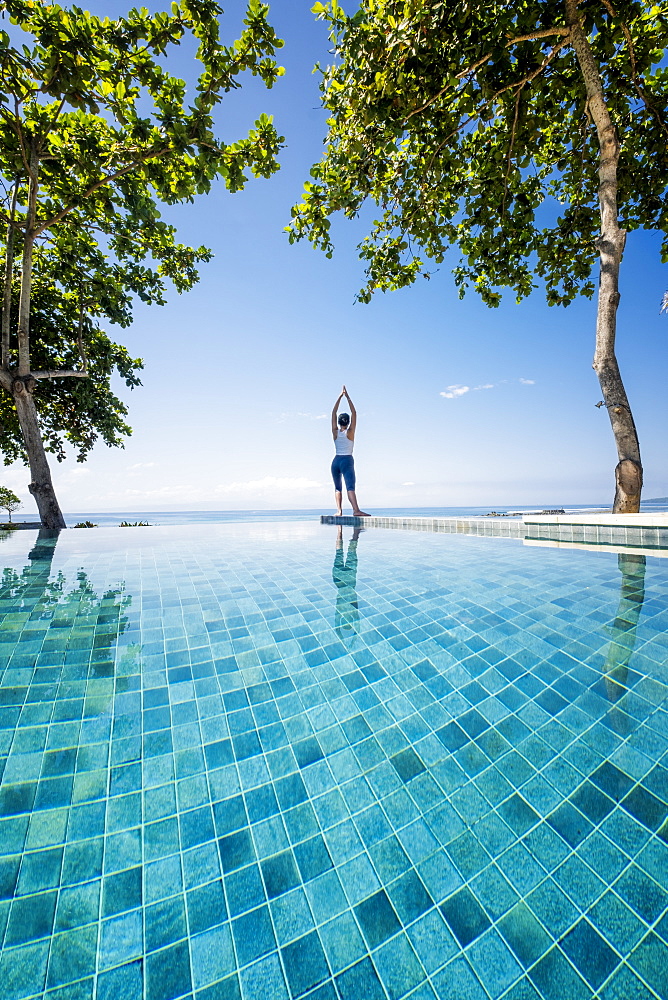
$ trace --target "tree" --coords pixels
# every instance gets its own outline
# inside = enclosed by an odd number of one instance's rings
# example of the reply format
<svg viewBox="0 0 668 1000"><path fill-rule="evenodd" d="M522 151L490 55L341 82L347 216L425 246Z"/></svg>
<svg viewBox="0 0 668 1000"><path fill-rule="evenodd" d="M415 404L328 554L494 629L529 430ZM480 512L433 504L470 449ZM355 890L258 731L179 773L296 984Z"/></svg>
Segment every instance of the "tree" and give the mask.
<svg viewBox="0 0 668 1000"><path fill-rule="evenodd" d="M22 503L19 497L6 487L0 487L0 508L7 510L9 523L11 523L13 511L19 509Z"/></svg>
<svg viewBox="0 0 668 1000"><path fill-rule="evenodd" d="M229 144L215 137L213 113L225 94L239 87L239 75L247 70L271 87L282 71L271 58L281 43L267 21L268 6L250 0L241 37L229 47L220 43L218 18L222 10L214 0L180 0L172 5L172 15L135 10L115 20L95 17L75 6L69 9L40 0L0 0L0 10L9 13L14 29L32 35L32 46L13 47L10 35L0 32L0 172L4 186L5 269L0 377L3 394L1 441L8 461L23 453L31 466L31 486L44 527L65 527L52 482L44 446L63 459L63 440L70 440L83 460L98 437L116 446L128 432L125 407L111 392L108 379L116 369L130 386L140 384L135 372L140 365L100 329L98 319L129 325L135 296L148 303L164 303L167 280L181 292L196 283L196 265L212 256L204 246L196 249L177 243L175 228L160 219L159 205L189 202L221 179L230 192L244 188L247 172L268 178L278 167L276 157L282 142L268 116L262 115L245 138ZM186 38L196 43L199 74L196 95L186 104L186 84L164 69L169 50Z"/></svg>
<svg viewBox="0 0 668 1000"><path fill-rule="evenodd" d="M353 219L368 199L382 210L359 250L368 278L358 298L368 302L374 292L409 286L431 261L440 263L452 247L462 255L453 272L461 296L471 285L489 306L499 305L501 288L512 288L519 302L541 281L549 305L568 305L578 294L593 295L592 268L599 258L598 305L594 364L618 449L614 512L639 511L642 471L637 432L615 355L618 276L627 232L643 227L668 232L666 114L668 71L663 62L668 36L668 15L664 8L630 0L521 0L515 3L462 0L364 0L356 14L348 18L334 1L316 4L313 10L330 24L336 62L324 71L321 87L329 117L326 148L288 228L291 241L305 237L331 255L330 216L339 211ZM667 239L661 252L668 259Z"/></svg>

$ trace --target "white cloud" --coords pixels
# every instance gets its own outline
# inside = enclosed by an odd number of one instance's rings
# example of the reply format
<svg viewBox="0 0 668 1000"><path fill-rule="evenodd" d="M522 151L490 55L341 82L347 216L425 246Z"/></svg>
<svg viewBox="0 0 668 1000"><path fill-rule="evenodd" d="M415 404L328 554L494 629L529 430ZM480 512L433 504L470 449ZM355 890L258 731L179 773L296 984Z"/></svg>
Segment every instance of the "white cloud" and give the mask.
<svg viewBox="0 0 668 1000"><path fill-rule="evenodd" d="M10 468L4 468L0 474L0 485L4 486L17 493L24 493L29 495L27 487L30 480L30 473L27 468L17 464Z"/></svg>
<svg viewBox="0 0 668 1000"><path fill-rule="evenodd" d="M129 488L121 491L108 492L105 498L115 501L133 501L143 499L150 500L155 499L160 500L183 499L183 501L205 499L205 491L182 485L167 485L150 489ZM95 497L91 496L81 498L90 502L94 501Z"/></svg>
<svg viewBox="0 0 668 1000"><path fill-rule="evenodd" d="M246 494L250 496L269 491L277 491L286 492L319 489L323 487L322 483L302 477L292 478L267 476L261 479L245 481L237 481L227 484L220 484L212 488L194 487L181 483L165 485L151 489L128 489L114 495L130 499L144 499L196 501L209 501L227 495L241 495Z"/></svg>
<svg viewBox="0 0 668 1000"><path fill-rule="evenodd" d="M126 467L126 471L134 471L151 468L155 467L156 463L154 462L149 462L145 463L139 462L134 464L133 464Z"/></svg>
<svg viewBox="0 0 668 1000"><path fill-rule="evenodd" d="M456 398L470 391L470 387L465 385L452 385L447 387L446 391L442 391L440 395L445 398L451 399Z"/></svg>
<svg viewBox="0 0 668 1000"><path fill-rule="evenodd" d="M415 483L411 481L408 481L401 484L403 487L407 487L415 485Z"/></svg>
<svg viewBox="0 0 668 1000"><path fill-rule="evenodd" d="M496 383L488 383L482 384L472 387L465 385L454 385L448 386L446 390L441 392L440 395L445 398L452 399L459 397L470 391L476 391L492 389L500 385L516 381L521 384L527 385L531 385L535 384L535 380L519 378L516 380L503 379Z"/></svg>
<svg viewBox="0 0 668 1000"><path fill-rule="evenodd" d="M266 476L262 479L231 483L217 486L213 491L216 496L233 493L242 493L255 491L276 490L283 490L287 491L322 488L322 483L302 477L295 478Z"/></svg>
<svg viewBox="0 0 668 1000"><path fill-rule="evenodd" d="M494 384L489 383L487 384L483 384L472 387L465 385L454 385L448 386L446 390L441 392L440 395L445 398L451 399L459 397L470 391L476 391L495 388Z"/></svg>
<svg viewBox="0 0 668 1000"><path fill-rule="evenodd" d="M327 413L318 414L314 414L310 412L296 411L298 412L284 412L278 417L279 422L285 422L289 420L299 419L304 420L313 420L317 421L327 419Z"/></svg>

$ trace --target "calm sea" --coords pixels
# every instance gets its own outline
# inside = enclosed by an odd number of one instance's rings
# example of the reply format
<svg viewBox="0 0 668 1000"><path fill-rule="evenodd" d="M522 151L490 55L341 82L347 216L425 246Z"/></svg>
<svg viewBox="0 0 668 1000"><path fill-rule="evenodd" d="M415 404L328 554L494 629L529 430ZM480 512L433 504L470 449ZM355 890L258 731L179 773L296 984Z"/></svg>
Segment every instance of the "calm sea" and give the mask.
<svg viewBox="0 0 668 1000"><path fill-rule="evenodd" d="M239 521L292 521L315 520L323 513L335 513L331 508L283 510L193 511L142 511L132 510L109 512L81 512L65 513L67 525L71 526L87 520L102 526L117 526L122 521L134 522L146 521L153 525L208 524ZM582 505L563 506L546 504L533 506L522 505L513 507L500 505L483 507L409 507L395 508L383 507L373 508L369 513L385 516L411 516L434 517L481 516L495 511L499 513L511 513L563 509L569 512L610 509L604 505L598 508ZM643 511L650 512L668 511L668 504L664 502L654 503L650 501L643 504Z"/></svg>

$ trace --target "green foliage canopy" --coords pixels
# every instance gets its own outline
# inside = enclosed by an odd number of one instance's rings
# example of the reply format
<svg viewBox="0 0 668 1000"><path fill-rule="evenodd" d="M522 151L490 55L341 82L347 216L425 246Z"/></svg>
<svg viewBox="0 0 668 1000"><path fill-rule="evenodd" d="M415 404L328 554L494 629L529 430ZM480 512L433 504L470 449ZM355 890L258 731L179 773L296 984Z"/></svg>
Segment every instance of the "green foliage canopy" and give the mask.
<svg viewBox="0 0 668 1000"><path fill-rule="evenodd" d="M11 241L12 303L10 328L2 369L6 373L88 371L88 378L38 378L35 394L46 447L62 460L67 440L84 460L97 438L118 446L129 431L125 406L109 388L114 371L130 386L140 385L137 373L142 364L104 333L104 324L130 325L134 300L164 305L168 283L185 292L198 280L197 266L212 256L206 247L192 248L178 243L175 227L162 220L159 206L190 202L220 179L231 192L242 189L249 176L270 177L278 168L276 157L282 142L269 116L261 115L245 138L226 143L216 136L214 116L223 97L241 86L240 76L247 71L271 87L282 71L272 57L282 44L267 21L268 6L250 0L240 37L229 46L222 43L219 31L220 6L213 0L182 0L171 4L171 14L135 9L116 19L96 17L78 7L67 8L40 0L0 0L0 11L10 16L12 28L0 34L0 184L0 223L5 250ZM7 463L26 454L11 394L0 393L0 443ZM167 68L170 48L194 41L199 75L193 94ZM29 362L21 354L17 303L26 288L26 267L31 298ZM32 259L25 263L27 243L31 243ZM30 192L36 200L31 219Z"/></svg>
<svg viewBox="0 0 668 1000"><path fill-rule="evenodd" d="M90 304L90 313L82 315L79 305L79 291L67 291L62 280L47 280L43 270L54 260L40 254L33 279L31 320L32 364L36 370L70 370L80 367L84 359L89 374L87 378L46 379L39 382L36 392L40 413L40 424L46 450L54 454L59 461L66 459L65 442L74 448L79 462L83 462L99 438L108 446L124 447L124 437L132 433L127 421L128 407L111 389L111 378L116 373L131 389L141 384L137 373L143 366L141 359L133 359L125 348L111 340L93 316L108 320L116 313L98 299ZM0 443L5 465L24 458L25 450L15 407L11 396L3 391L0 395ZM131 315L131 301L127 301L127 312ZM124 298L131 295L124 289ZM82 359L79 338L84 354ZM109 296L109 284L105 296Z"/></svg>
<svg viewBox="0 0 668 1000"><path fill-rule="evenodd" d="M579 294L593 294L592 267L597 262L599 149L580 69L570 41L563 2L548 0L474 2L469 0L363 0L357 13L348 17L335 1L312 8L330 26L335 61L323 71L321 90L329 116L325 153L313 169L288 231L291 241L306 237L331 256L330 216L338 212L354 219L368 201L381 210L359 250L368 278L358 297L368 302L375 291L408 286L455 247L461 256L452 273L461 295L472 286L489 306L499 305L502 287L512 288L518 301L530 293L540 278L549 304L567 305ZM600 71L606 100L621 143L618 177L621 228L631 231L640 227L668 232L668 70L663 59L668 42L668 7L636 0L583 0L577 8ZM663 242L663 259L668 261L668 238Z"/></svg>

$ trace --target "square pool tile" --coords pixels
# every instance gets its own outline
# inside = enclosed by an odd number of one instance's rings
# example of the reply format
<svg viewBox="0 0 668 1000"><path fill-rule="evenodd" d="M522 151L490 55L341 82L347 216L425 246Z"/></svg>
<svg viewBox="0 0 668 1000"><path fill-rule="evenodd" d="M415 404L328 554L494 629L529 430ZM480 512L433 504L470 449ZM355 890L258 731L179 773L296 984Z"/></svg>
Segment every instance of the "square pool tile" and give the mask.
<svg viewBox="0 0 668 1000"><path fill-rule="evenodd" d="M501 933L525 969L529 967L548 951L553 942L551 938L524 902L518 902L501 920L498 926Z"/></svg>
<svg viewBox="0 0 668 1000"><path fill-rule="evenodd" d="M588 917L594 926L619 953L624 957L632 950L647 930L647 925L610 889L604 895L589 912Z"/></svg>
<svg viewBox="0 0 668 1000"><path fill-rule="evenodd" d="M416 919L433 906L433 901L414 869L413 868L387 887L387 892L396 912L404 926Z"/></svg>
<svg viewBox="0 0 668 1000"><path fill-rule="evenodd" d="M544 1000L591 1000L592 992L563 954L555 945L531 970L529 976Z"/></svg>
<svg viewBox="0 0 668 1000"><path fill-rule="evenodd" d="M408 940L404 934L400 934L389 941L375 952L374 959L379 976L391 1000L398 1000L406 995L426 979L425 971L415 954Z"/></svg>
<svg viewBox="0 0 668 1000"><path fill-rule="evenodd" d="M300 882L299 873L291 850L286 850L266 860L261 862L261 868L267 892L268 899L272 899L296 887Z"/></svg>
<svg viewBox="0 0 668 1000"><path fill-rule="evenodd" d="M182 942L148 956L146 960L146 1000L172 1000L189 992L192 987L188 946L187 942Z"/></svg>
<svg viewBox="0 0 668 1000"><path fill-rule="evenodd" d="M433 978L433 984L438 997L455 998L459 1000L488 1000L488 996L474 972L469 962L463 956L454 959Z"/></svg>
<svg viewBox="0 0 668 1000"><path fill-rule="evenodd" d="M632 953L628 960L628 964L646 981L659 997L664 998L668 995L668 944L652 932L645 937Z"/></svg>
<svg viewBox="0 0 668 1000"><path fill-rule="evenodd" d="M445 964L457 952L458 948L439 910L431 910L408 928L408 936L426 972L431 975Z"/></svg>
<svg viewBox="0 0 668 1000"><path fill-rule="evenodd" d="M300 938L281 949L282 958L291 994L293 998L299 997L325 980L329 975L329 970L323 949L316 931L312 931L304 937Z"/></svg>
<svg viewBox="0 0 668 1000"><path fill-rule="evenodd" d="M390 762L394 767L397 773L402 780L407 783L419 774L425 771L425 765L412 748L408 748L390 758Z"/></svg>
<svg viewBox="0 0 668 1000"><path fill-rule="evenodd" d="M464 948L482 934L490 925L489 919L477 900L467 887L463 887L447 899L440 907L442 913L451 930L461 945Z"/></svg>
<svg viewBox="0 0 668 1000"><path fill-rule="evenodd" d="M468 951L468 958L482 984L494 1000L508 989L522 974L522 969L503 940L494 929L488 931L475 941Z"/></svg>
<svg viewBox="0 0 668 1000"><path fill-rule="evenodd" d="M351 912L345 912L319 928L320 937L330 966L335 974L363 957L366 953L367 949Z"/></svg>
<svg viewBox="0 0 668 1000"><path fill-rule="evenodd" d="M573 964L595 993L620 962L619 958L595 929L584 917L571 929L561 942L561 947Z"/></svg>
<svg viewBox="0 0 668 1000"><path fill-rule="evenodd" d="M239 965L243 966L253 962L276 949L276 943L269 911L269 907L266 905L250 911L236 918L232 922L233 934Z"/></svg>
<svg viewBox="0 0 668 1000"><path fill-rule="evenodd" d="M385 891L381 890L356 906L354 911L361 928L370 948L376 948L401 929L399 921Z"/></svg>
<svg viewBox="0 0 668 1000"><path fill-rule="evenodd" d="M341 1000L387 1000L387 995L381 984L380 980L371 960L367 957L335 977L336 986Z"/></svg>

